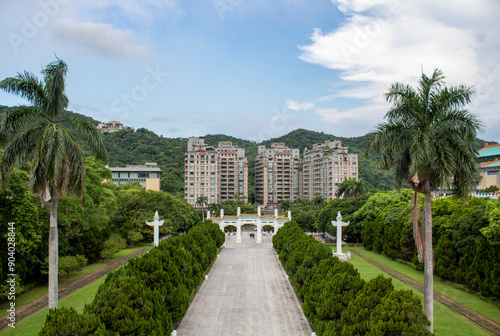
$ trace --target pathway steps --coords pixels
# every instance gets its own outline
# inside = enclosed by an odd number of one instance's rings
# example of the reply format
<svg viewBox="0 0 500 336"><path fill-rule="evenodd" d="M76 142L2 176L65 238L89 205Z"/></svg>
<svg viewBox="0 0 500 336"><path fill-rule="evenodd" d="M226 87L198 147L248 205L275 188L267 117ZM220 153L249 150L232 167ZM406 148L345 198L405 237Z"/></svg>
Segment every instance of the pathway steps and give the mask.
<svg viewBox="0 0 500 336"><path fill-rule="evenodd" d="M248 232L242 232L242 244L235 243L236 236L226 236L226 248L222 250L197 294L177 329L177 336L310 336L312 331L300 304L272 245L272 236L263 236L262 244L257 244L255 238L250 238Z"/></svg>

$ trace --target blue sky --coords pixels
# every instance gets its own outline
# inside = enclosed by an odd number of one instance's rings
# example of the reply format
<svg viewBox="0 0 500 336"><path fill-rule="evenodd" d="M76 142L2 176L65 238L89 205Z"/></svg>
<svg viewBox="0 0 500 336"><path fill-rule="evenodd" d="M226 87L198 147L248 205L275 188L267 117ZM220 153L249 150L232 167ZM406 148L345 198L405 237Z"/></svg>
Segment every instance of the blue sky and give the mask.
<svg viewBox="0 0 500 336"><path fill-rule="evenodd" d="M487 125L480 137L486 140L500 141L500 79L500 43L500 2L493 0L411 0L407 1L389 0L183 0L64 0L14 1L1 0L0 79L27 70L39 75L43 66L55 59L55 54L69 65L67 88L71 110L104 121L117 120L136 128L143 127L168 137L182 137L220 133L257 141L280 136L296 128L304 128L347 137L364 135L381 122L389 106L383 97L390 84L398 81L415 85L422 70L429 75L435 67L444 70L448 86L463 83L476 86L477 94L469 108ZM24 102L15 96L0 92L0 105L16 105Z"/></svg>

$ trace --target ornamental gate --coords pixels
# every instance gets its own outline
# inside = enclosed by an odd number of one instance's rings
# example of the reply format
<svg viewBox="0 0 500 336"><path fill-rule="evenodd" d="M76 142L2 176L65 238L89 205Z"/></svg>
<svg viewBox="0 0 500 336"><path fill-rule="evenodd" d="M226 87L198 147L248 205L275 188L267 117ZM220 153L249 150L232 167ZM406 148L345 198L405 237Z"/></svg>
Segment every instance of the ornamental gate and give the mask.
<svg viewBox="0 0 500 336"><path fill-rule="evenodd" d="M246 224L256 225L257 229L257 243L262 243L262 226L269 225L273 227L275 233L287 222L291 220L291 211L288 211L288 217L278 217L278 209L275 209L274 216L266 215L261 215L261 208L258 207L258 214L240 214L240 207L237 207L237 216L224 216L224 210L221 208L221 217L211 217L210 211L207 212L207 218L218 224L222 232L226 226L232 225L237 228L236 235L236 242L241 244L241 227Z"/></svg>

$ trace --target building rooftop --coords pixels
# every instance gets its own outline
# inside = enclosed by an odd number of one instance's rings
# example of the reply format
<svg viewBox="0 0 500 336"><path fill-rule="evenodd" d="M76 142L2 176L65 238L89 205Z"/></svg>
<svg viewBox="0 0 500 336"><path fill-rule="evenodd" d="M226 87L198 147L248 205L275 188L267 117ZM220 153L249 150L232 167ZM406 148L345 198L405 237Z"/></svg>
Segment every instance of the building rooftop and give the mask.
<svg viewBox="0 0 500 336"><path fill-rule="evenodd" d="M496 156L500 155L500 144L489 145L488 143L485 143L484 147L478 150L477 155L481 158L491 156Z"/></svg>
<svg viewBox="0 0 500 336"><path fill-rule="evenodd" d="M124 171L143 171L158 172L162 172L161 168L159 167L158 167L156 163L147 163L144 165L126 165L126 167L107 167L112 171L117 171L115 172Z"/></svg>
<svg viewBox="0 0 500 336"><path fill-rule="evenodd" d="M480 167L483 168L489 168L500 167L500 161L499 159L495 159L494 161L489 162L482 166Z"/></svg>

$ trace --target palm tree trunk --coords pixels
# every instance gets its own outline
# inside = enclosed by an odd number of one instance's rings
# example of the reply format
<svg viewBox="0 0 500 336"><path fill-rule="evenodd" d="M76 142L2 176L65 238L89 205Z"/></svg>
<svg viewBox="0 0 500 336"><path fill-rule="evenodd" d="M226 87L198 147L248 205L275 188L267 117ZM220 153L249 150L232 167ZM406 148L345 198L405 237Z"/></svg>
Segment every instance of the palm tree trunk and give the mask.
<svg viewBox="0 0 500 336"><path fill-rule="evenodd" d="M418 198L418 194L417 190L414 190L413 209L412 216L413 230L413 234L415 242L417 249L418 259L421 264L424 260L424 238L420 226L418 222L420 213Z"/></svg>
<svg viewBox="0 0 500 336"><path fill-rule="evenodd" d="M202 204L202 222L204 222L204 207Z"/></svg>
<svg viewBox="0 0 500 336"><path fill-rule="evenodd" d="M424 312L431 323L428 327L429 332L433 332L433 258L432 235L432 229L431 194L430 183L427 179L424 183L425 194L424 215L425 219L424 226L425 226L424 233L425 246L424 265Z"/></svg>
<svg viewBox="0 0 500 336"><path fill-rule="evenodd" d="M50 309L57 308L58 304L58 239L57 216L57 190L53 185L51 188L51 210L50 214L49 237L49 268L48 303L48 308Z"/></svg>

